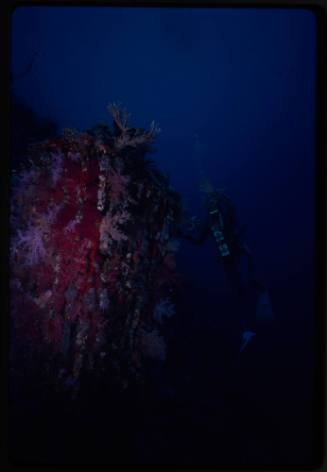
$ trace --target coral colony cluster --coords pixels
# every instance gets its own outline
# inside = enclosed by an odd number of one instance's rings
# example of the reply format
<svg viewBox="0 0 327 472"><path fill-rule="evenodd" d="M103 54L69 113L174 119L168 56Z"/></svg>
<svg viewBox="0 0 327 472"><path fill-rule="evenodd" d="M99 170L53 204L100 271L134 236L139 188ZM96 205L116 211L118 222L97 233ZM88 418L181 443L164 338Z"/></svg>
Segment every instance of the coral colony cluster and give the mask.
<svg viewBox="0 0 327 472"><path fill-rule="evenodd" d="M68 129L57 139L35 144L30 150L29 164L13 174L11 202L11 246L10 251L11 273L12 350L30 362L45 363L56 384L79 389L84 375L109 373L125 386L133 379L141 379L147 359L164 361L166 356L166 344L161 332L163 322L174 314L174 293L179 280L175 265L175 253L178 249L176 229L181 213L180 199L170 186L168 180L146 156L159 130L153 122L148 131L129 127L129 114L113 103L109 108L113 118L113 126L99 125L84 133Z"/></svg>

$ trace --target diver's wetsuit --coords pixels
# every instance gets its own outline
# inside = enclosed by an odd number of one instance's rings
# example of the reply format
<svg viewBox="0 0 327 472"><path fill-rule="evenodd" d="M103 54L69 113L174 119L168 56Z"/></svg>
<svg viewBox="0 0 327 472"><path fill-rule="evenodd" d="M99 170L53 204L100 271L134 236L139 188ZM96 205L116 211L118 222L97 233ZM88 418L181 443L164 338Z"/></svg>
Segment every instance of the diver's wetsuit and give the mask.
<svg viewBox="0 0 327 472"><path fill-rule="evenodd" d="M252 330L255 324L255 303L251 303L251 296L256 298L257 293L265 288L255 279L254 272L253 257L243 240L244 228L237 229L237 224L235 208L233 204L229 198L223 194L215 193L215 197L208 201L208 214L205 220L202 224L187 226L181 231L181 236L195 244L200 245L212 234L218 246L218 257L223 266L228 282L244 308L241 314L241 331ZM241 271L241 262L245 256L247 263L247 280L244 280Z"/></svg>

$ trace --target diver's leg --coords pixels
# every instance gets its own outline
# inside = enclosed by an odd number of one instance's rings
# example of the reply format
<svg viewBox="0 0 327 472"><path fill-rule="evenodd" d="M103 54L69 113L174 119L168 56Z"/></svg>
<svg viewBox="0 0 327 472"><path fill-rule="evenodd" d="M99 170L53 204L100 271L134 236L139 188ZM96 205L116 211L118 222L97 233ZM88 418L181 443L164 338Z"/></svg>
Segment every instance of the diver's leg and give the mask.
<svg viewBox="0 0 327 472"><path fill-rule="evenodd" d="M253 321L253 326L256 326L255 332L260 324L260 326L267 324L269 325L273 319L273 314L272 310L270 297L268 289L264 283L256 277L254 267L253 257L248 248L245 248L245 253L248 259L248 265L249 283L255 291L256 297L256 301L254 311L255 315L255 319Z"/></svg>
<svg viewBox="0 0 327 472"><path fill-rule="evenodd" d="M247 257L248 273L248 278L249 284L253 286L254 288L260 292L262 292L266 290L266 289L263 283L257 278L255 274L254 259L252 254L247 245L244 245L242 253L244 255Z"/></svg>
<svg viewBox="0 0 327 472"><path fill-rule="evenodd" d="M236 296L242 297L244 290L239 264L239 260L228 255L223 262L224 272L229 285Z"/></svg>
<svg viewBox="0 0 327 472"><path fill-rule="evenodd" d="M225 259L224 264L224 270L226 278L233 292L236 301L237 301L235 316L237 319L238 331L240 336L244 331L249 330L251 324L250 321L250 312L248 291L246 285L247 285L244 281L244 277L242 276L241 265L241 257L235 257L232 259Z"/></svg>

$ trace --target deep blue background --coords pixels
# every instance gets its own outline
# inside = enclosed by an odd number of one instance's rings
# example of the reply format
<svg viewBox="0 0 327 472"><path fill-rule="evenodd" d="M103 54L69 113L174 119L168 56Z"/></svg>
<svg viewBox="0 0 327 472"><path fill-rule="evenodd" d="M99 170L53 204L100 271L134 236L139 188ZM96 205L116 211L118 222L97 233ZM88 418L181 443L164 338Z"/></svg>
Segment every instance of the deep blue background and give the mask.
<svg viewBox="0 0 327 472"><path fill-rule="evenodd" d="M224 187L237 206L240 222L247 225L247 241L255 256L258 272L269 288L275 316L274 335L271 352L267 354L267 368L262 364L256 367L267 374L268 364L275 379L264 393L263 410L270 412L278 426L278 451L271 454L287 463L312 461L313 341L314 301L314 223L316 19L311 11L279 9L83 8L17 8L12 17L12 72L14 77L24 70L34 54L38 53L30 73L13 83L12 92L26 102L37 114L54 120L60 129L66 127L85 129L100 121L110 121L106 108L109 102L120 101L132 115L131 122L137 127L146 127L154 119L163 130L156 143L157 151L154 156L160 167L169 173L173 185L181 194L190 214L202 214L202 198L199 188L199 173L194 157L194 133L200 135L202 167L217 187ZM179 258L179 268L192 287L198 287L198 296L189 292L190 304L202 312L190 312L186 325L198 320L198 326L215 324L217 288L226 285L222 271L215 258L216 250L212 240L199 249L183 242ZM216 360L212 357L207 376L212 376ZM202 349L194 331L191 335L198 351ZM252 380L253 392L258 391L260 382L254 385ZM257 430L256 442L265 433ZM258 347L257 358L262 356Z"/></svg>

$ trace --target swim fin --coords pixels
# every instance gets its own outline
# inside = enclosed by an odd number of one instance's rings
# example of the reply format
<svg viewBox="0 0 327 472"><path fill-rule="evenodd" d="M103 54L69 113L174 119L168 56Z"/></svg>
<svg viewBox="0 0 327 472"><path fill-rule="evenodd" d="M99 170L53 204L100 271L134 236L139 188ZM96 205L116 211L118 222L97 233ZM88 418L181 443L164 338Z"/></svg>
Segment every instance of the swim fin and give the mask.
<svg viewBox="0 0 327 472"><path fill-rule="evenodd" d="M255 332L251 331L244 331L242 334L242 340L240 350L240 352L244 351L245 348L251 340L256 334Z"/></svg>

